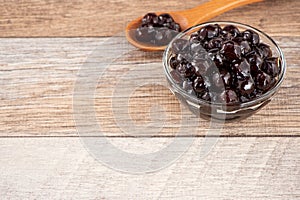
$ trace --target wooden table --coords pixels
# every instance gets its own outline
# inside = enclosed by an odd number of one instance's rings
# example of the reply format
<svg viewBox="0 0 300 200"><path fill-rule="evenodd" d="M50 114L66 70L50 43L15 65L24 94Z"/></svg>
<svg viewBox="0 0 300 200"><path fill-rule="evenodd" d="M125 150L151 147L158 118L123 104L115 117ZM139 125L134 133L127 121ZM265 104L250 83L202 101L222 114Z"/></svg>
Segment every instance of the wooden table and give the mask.
<svg viewBox="0 0 300 200"><path fill-rule="evenodd" d="M211 128L209 122L199 119L198 125L180 124L182 118L193 118L185 109L181 110L178 102L167 89L161 85L138 87L129 95L114 92L119 88L130 91L127 87L122 87L125 75L136 69L142 76L135 76L138 83L147 83L161 75L159 70L155 71L151 64L156 66L161 59L161 53L146 53L132 48L126 41L122 32L128 21L149 11L186 9L205 2L204 0L190 1L171 0L167 1L112 0L90 1L76 0L68 2L59 1L24 0L20 1L2 1L0 11L0 80L1 84L0 91L0 199L273 199L300 199L300 73L299 69L300 35L300 0L269 0L233 10L212 20L235 21L249 24L262 30L275 39L285 54L288 68L285 80L279 92L270 104L253 116L239 123L224 124L219 135L208 135L217 142L205 157L200 157L203 145L207 139L207 133ZM104 138L123 151L141 154L158 151L170 143L177 137L183 141L193 137L193 142L181 156L168 166L154 172L135 174L117 171L113 166L107 167L89 153L83 138L89 138L94 141ZM94 62L100 66L107 61L105 57L93 58L94 53L105 52L111 56L114 52L105 50L128 50L129 54L121 57L108 66L98 80L93 98L97 122L101 127L102 136L93 132L89 135L77 135L82 125L74 120L74 91L81 76L80 71ZM121 130L117 123L118 110L125 108L122 102L128 103L127 110L133 125L141 126L151 122L151 113L156 118L165 114L167 126L160 131L137 134ZM176 135L176 130L181 127L192 128L192 132ZM183 150L179 147L173 149L171 153L179 153ZM112 152L107 152L110 157L117 156ZM147 79L146 73L154 76ZM125 159L120 164L129 164ZM128 122L121 118L123 125ZM158 104L162 107L152 107Z"/></svg>

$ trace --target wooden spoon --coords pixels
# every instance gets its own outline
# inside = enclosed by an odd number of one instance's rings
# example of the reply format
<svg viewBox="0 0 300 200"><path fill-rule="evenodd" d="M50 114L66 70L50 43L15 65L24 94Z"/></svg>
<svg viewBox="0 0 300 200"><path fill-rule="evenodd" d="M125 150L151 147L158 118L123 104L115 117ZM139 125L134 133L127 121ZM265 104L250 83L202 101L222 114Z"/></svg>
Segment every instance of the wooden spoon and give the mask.
<svg viewBox="0 0 300 200"><path fill-rule="evenodd" d="M171 15L176 22L180 24L182 31L197 24L205 22L229 10L248 4L263 1L261 0L212 0L199 6L188 10L176 11L167 12ZM147 44L140 42L135 39L135 31L139 26L143 17L139 17L128 24L126 28L126 36L128 41L133 45L141 49L151 51L155 51L164 50L166 46L152 46L151 44ZM166 12L156 12L157 15L161 14Z"/></svg>

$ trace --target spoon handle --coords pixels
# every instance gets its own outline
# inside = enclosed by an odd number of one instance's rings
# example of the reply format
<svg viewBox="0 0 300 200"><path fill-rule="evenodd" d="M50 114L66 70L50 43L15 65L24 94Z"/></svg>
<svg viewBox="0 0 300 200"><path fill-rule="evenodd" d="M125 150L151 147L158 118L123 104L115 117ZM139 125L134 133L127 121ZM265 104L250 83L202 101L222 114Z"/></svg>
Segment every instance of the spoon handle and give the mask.
<svg viewBox="0 0 300 200"><path fill-rule="evenodd" d="M180 14L186 17L187 20L189 25L195 25L199 23L207 21L214 17L215 17L225 12L238 7L256 2L264 1L262 0L212 0L210 1L205 3L201 5L191 9L182 11L179 11Z"/></svg>

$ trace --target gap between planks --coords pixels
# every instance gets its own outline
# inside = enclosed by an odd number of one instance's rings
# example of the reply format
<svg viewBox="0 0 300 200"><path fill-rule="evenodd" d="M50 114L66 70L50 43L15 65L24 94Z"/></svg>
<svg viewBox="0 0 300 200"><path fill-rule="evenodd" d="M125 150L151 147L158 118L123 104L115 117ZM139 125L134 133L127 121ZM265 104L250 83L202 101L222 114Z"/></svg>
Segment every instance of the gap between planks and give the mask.
<svg viewBox="0 0 300 200"><path fill-rule="evenodd" d="M205 137L212 138L300 138L300 135L219 135L221 136L213 135L193 135L195 136L188 135L184 136L182 135L176 136L170 135L166 135L158 136L160 135L146 136L117 136L119 135L113 136L75 136L77 135L63 136L48 135L42 136L44 135L36 136L29 135L27 136L0 136L0 139L9 138L82 138L121 138L119 139L126 138L207 138Z"/></svg>

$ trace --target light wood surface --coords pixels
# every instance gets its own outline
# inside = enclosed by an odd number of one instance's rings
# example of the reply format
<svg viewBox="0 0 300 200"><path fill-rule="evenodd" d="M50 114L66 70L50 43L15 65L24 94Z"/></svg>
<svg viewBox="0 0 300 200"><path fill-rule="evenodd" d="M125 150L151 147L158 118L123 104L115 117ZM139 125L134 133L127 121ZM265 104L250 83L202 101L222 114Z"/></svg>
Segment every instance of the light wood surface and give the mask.
<svg viewBox="0 0 300 200"><path fill-rule="evenodd" d="M2 0L0 11L1 15L0 22L1 27L0 31L0 35L6 37L23 37L42 36L47 37L52 36L57 37L100 36L110 36L124 30L128 22L150 11L169 11L186 9L195 7L207 1L203 0L191 1L193 0L183 1L174 0L150 2L152 1L141 2L137 0L103 0L99 1L95 0L75 0L71 2L66 1L54 0L49 1L43 0L18 0L8 1ZM286 35L299 36L299 20L300 16L299 12L300 2L297 0L266 0L262 2L233 10L215 18L214 20L236 21L252 25L265 31L271 35L275 35L286 36Z"/></svg>
<svg viewBox="0 0 300 200"><path fill-rule="evenodd" d="M172 165L157 172L141 175L136 175L118 172L104 166L89 155L78 138L37 138L33 139L25 138L13 139L7 138L0 140L1 165L0 194L3 199L36 199L243 199L269 199L276 200L300 198L300 171L299 138L224 138L220 139L213 150L203 160L198 157L203 140L202 138L198 138L187 152ZM135 142L127 138L113 138L113 142L118 142L120 146L134 152L141 149L139 145L143 145L145 151L155 150L159 145L163 146L167 139L152 139Z"/></svg>
<svg viewBox="0 0 300 200"><path fill-rule="evenodd" d="M129 114L135 123L140 124L149 123L149 110L153 105L160 104L165 110L167 117L166 129L156 133L151 136L174 135L174 128L181 126L190 126L180 123L181 112L179 103L167 88L163 86L156 88L152 86L137 87L134 83L127 80L121 84L129 86L122 88L123 93L122 97L116 93L121 78L126 75L140 83L157 81L158 84L165 83L161 61L160 53L147 53L133 50L129 44L122 48L130 52L130 56L124 56L110 65L101 65L106 58L101 58L101 52L97 49L116 49L121 48L114 36L108 44L102 44L106 39L96 38L45 38L1 39L0 53L1 67L1 85L0 92L1 96L0 131L1 136L77 136L75 123L73 119L73 94L78 70L87 68L89 62L94 62L101 67L107 67L103 76L99 75L99 80L95 94L95 106L97 118L107 136L144 136L142 132L137 135L127 132L121 132L116 123L114 110L121 110L129 99ZM267 135L272 136L276 135L283 136L295 135L300 136L299 124L300 120L300 88L299 81L300 73L298 69L298 60L300 37L290 37L286 38L274 37L285 53L288 65L287 76L278 94L274 97L273 101L258 113L248 118L242 126L238 123L225 124L221 135L228 136L262 136ZM192 133L201 136L205 135L210 127L207 121L199 119L200 126L195 127L196 131ZM100 58L92 58L91 53L98 54ZM119 100L120 104L114 105L112 100ZM147 69L143 66L148 63ZM122 117L124 121L129 118ZM131 95L132 88L135 92ZM131 71L138 71L138 74Z"/></svg>
<svg viewBox="0 0 300 200"><path fill-rule="evenodd" d="M249 24L262 30L274 38L285 54L288 68L285 80L280 90L271 103L256 114L241 123L225 124L221 131L221 138L216 131L209 134L218 141L208 155L200 160L200 150L211 127L209 122L200 119L197 125L180 124L182 118L193 118L187 111L180 112L180 104L164 86L148 86L137 88L129 97L130 87L124 88L124 93L117 93L116 89L124 78L135 76L138 83L143 82L163 81L161 67L161 53L146 53L135 49L125 42L123 31L128 21L151 11L189 9L206 1L152 1L124 0L78 0L70 1L15 0L1 1L0 14L0 164L0 199L271 199L300 199L300 159L299 155L300 119L299 51L300 41L300 0L265 0L259 3L238 8L218 16L214 20L229 20ZM77 129L84 128L74 121L73 96L75 84L80 76L79 72L91 63L101 66L108 61L106 57L101 57L102 53L112 58L117 52L131 51L109 65L97 85L94 98L96 119L108 141L125 152L142 154L161 150L176 136L184 140L192 136L197 136L192 146L177 161L162 169L152 173L136 175L119 172L104 165L92 156L79 137ZM130 118L136 125L144 125L150 122L152 113L156 118L166 115L165 128L156 132L135 134L125 130L131 125L125 120L118 121L113 109L123 109L123 104L113 104L117 102L128 102ZM191 132L175 135L179 127L192 128ZM163 105L152 112L153 105ZM124 125L122 131L116 121ZM104 137L100 136L91 139L98 140ZM141 75L130 75L133 71ZM89 136L99 136L92 132ZM130 81L126 84L137 84ZM100 57L94 58L94 53Z"/></svg>

